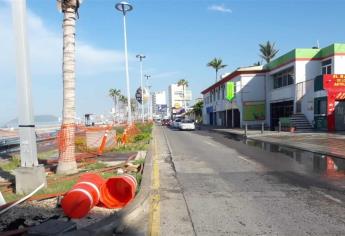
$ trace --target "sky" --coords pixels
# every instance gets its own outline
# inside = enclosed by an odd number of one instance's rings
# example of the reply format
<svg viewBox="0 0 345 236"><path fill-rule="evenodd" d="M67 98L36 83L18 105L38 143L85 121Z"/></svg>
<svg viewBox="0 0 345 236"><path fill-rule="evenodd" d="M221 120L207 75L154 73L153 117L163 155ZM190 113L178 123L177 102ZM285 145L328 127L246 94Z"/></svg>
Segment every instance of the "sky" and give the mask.
<svg viewBox="0 0 345 236"><path fill-rule="evenodd" d="M260 60L258 44L269 40L275 43L279 52L277 56L282 55L295 48L310 48L317 45L317 40L322 48L335 42L345 43L344 14L345 0L213 0L130 0L134 8L127 16L127 29L131 96L140 84L140 67L135 55L139 53L146 55L143 66L145 74L151 75L149 82L153 91L167 90L169 84L174 83L181 79L187 79L194 98L202 97L200 92L215 82L215 71L205 65L215 57L220 57L227 66L221 73L230 72L239 67L251 65ZM126 95L124 64L123 15L114 8L116 0L84 0L79 10L79 18L76 25L76 107L78 116L82 117L84 113L109 114L113 103L107 94L110 88L118 88ZM44 115L49 114L61 117L62 107L62 15L57 9L55 0L27 0L27 20L30 55L30 64L34 111L35 115ZM11 9L10 5L12 0L0 0L0 125L17 116L17 100L15 64L15 53Z"/></svg>

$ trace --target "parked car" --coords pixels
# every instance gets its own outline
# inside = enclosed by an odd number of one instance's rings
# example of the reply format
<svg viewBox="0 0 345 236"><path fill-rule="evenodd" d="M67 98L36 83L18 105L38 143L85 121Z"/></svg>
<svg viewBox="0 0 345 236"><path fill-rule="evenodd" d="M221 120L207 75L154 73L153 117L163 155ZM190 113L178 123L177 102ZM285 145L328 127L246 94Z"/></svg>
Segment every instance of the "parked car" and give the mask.
<svg viewBox="0 0 345 236"><path fill-rule="evenodd" d="M195 124L193 120L191 120L185 119L184 121L183 119L179 125L180 130L195 130Z"/></svg>
<svg viewBox="0 0 345 236"><path fill-rule="evenodd" d="M154 118L154 122L158 125L161 125L161 119L160 118L156 118L155 120Z"/></svg>
<svg viewBox="0 0 345 236"><path fill-rule="evenodd" d="M180 127L181 119L175 119L172 124L172 128L179 128Z"/></svg>
<svg viewBox="0 0 345 236"><path fill-rule="evenodd" d="M170 125L170 119L163 119L161 123L163 125L161 126L166 126Z"/></svg>

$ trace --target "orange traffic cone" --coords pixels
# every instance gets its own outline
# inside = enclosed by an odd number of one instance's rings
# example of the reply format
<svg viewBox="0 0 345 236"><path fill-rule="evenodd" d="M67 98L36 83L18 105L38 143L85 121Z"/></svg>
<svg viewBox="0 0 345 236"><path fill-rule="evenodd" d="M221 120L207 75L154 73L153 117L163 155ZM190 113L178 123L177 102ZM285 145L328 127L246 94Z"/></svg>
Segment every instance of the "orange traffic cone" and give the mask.
<svg viewBox="0 0 345 236"><path fill-rule="evenodd" d="M61 202L61 205L65 214L71 218L81 218L87 215L90 210L96 205L98 204L101 196L100 192L100 188L105 182L103 178L99 175L90 173L91 174L85 174L80 177L78 181L73 187L64 197Z"/></svg>
<svg viewBox="0 0 345 236"><path fill-rule="evenodd" d="M137 185L137 181L133 176L129 175L123 175L110 178L101 186L101 195L100 202L104 204L108 208L122 208L130 202L135 196Z"/></svg>

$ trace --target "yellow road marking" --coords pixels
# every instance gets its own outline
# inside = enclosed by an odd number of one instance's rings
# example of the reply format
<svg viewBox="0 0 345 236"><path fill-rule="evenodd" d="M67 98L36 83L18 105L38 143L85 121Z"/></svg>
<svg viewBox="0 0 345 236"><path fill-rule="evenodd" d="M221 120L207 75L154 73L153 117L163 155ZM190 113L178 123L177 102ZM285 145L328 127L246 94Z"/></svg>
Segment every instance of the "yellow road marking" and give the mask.
<svg viewBox="0 0 345 236"><path fill-rule="evenodd" d="M152 194L150 204L150 214L149 231L149 235L156 236L160 235L160 198L159 189L160 185L159 178L159 167L157 149L157 141L158 140L154 139L154 144L153 163L152 184L152 186L154 194Z"/></svg>

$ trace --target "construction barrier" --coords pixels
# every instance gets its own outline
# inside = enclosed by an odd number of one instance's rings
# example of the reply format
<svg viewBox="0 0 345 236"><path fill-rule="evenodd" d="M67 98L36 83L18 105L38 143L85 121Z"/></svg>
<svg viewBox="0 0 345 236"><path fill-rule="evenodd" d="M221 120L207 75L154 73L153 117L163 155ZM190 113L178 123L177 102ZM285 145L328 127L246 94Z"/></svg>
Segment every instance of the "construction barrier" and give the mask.
<svg viewBox="0 0 345 236"><path fill-rule="evenodd" d="M76 184L72 188L64 197L61 202L61 205L65 214L71 218L81 218L87 215L90 210L96 205L98 204L101 196L100 190L101 186L105 183L104 179L98 174L88 173L90 174L85 174L81 176Z"/></svg>
<svg viewBox="0 0 345 236"><path fill-rule="evenodd" d="M103 151L106 145L108 133L108 130L106 130L104 136L103 136L101 144L98 149L98 155L102 155L103 153Z"/></svg>
<svg viewBox="0 0 345 236"><path fill-rule="evenodd" d="M134 176L128 175L123 175L110 178L101 186L101 196L100 201L105 207L110 208L122 208L128 204L132 199L134 199L137 187L137 182Z"/></svg>

